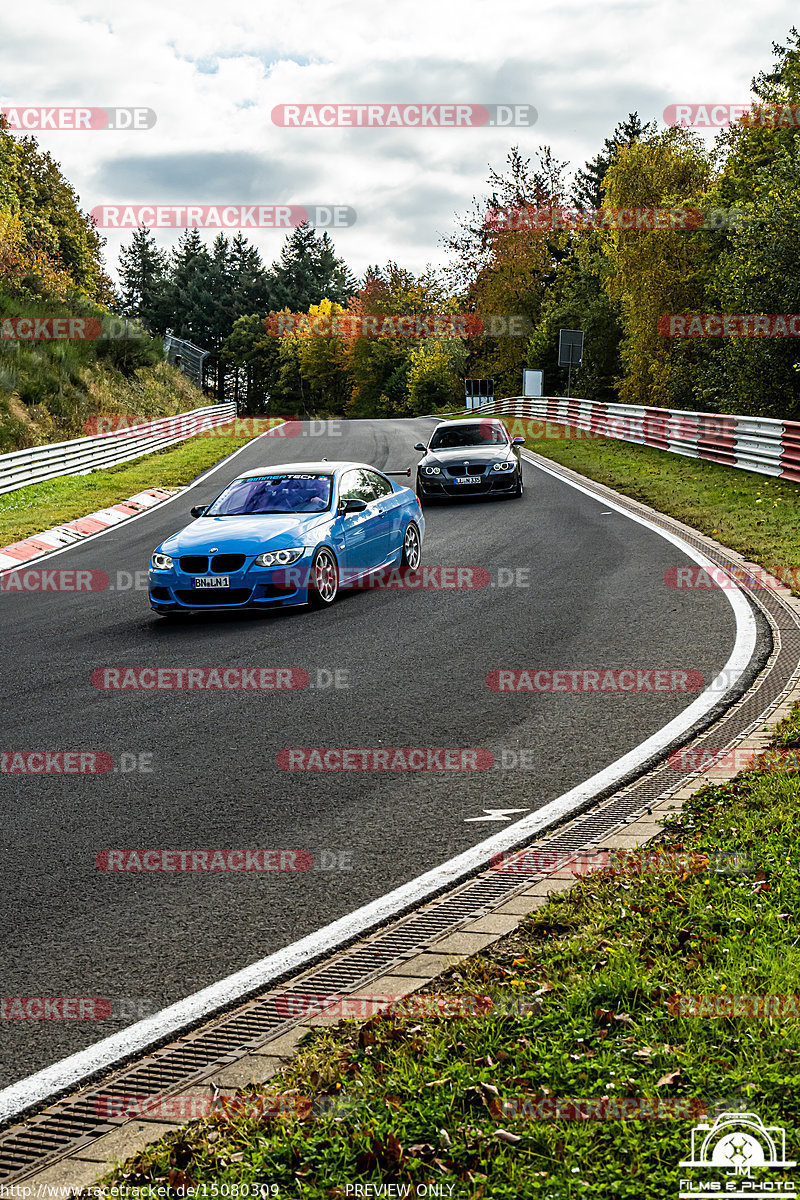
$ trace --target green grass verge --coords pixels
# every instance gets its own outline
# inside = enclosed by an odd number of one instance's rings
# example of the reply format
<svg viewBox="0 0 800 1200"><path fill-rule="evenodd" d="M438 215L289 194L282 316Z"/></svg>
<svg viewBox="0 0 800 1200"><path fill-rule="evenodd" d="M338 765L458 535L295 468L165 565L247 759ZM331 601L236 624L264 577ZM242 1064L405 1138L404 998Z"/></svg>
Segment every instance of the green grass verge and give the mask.
<svg viewBox="0 0 800 1200"><path fill-rule="evenodd" d="M526 441L527 448L682 521L707 534L783 579L800 596L800 485L649 447L603 439L580 441L535 438Z"/></svg>
<svg viewBox="0 0 800 1200"><path fill-rule="evenodd" d="M148 487L178 487L189 483L198 475L251 440L254 435L252 428L242 437L201 435L169 448L120 465L84 476L62 477L20 489L0 496L0 547L119 502ZM262 432L276 422L279 418L264 418L254 430ZM211 495L214 486L213 481L209 486Z"/></svg>
<svg viewBox="0 0 800 1200"><path fill-rule="evenodd" d="M236 1185L283 1196L346 1197L357 1184L423 1185L445 1185L444 1195L505 1200L527 1195L553 1200L591 1196L654 1200L677 1196L694 1123L690 1101L702 1100L712 1116L734 1106L758 1113L766 1124L786 1127L788 1158L800 1158L799 1015L709 1016L686 1010L686 996L783 995L799 992L800 962L796 926L800 902L800 852L796 836L800 779L792 768L745 771L725 785L705 787L673 818L660 848L690 857L686 870L611 870L585 877L524 920L519 929L437 981L439 995L492 994L497 1000L529 998L514 1011L444 1016L410 1010L317 1030L304 1039L298 1056L265 1088L242 1089L241 1096L293 1097L295 1112L276 1116L249 1109L218 1111L166 1136L108 1177L102 1195L113 1185L139 1186L144 1197L197 1184L196 1195L233 1194ZM533 1119L501 1102L638 1097L684 1102L684 1118L637 1120L611 1116L592 1120ZM800 745L800 707L776 730L777 745ZM346 1100L349 1106L318 1115L300 1098ZM747 864L739 873L719 868L717 854L736 855Z"/></svg>
<svg viewBox="0 0 800 1200"><path fill-rule="evenodd" d="M556 427L554 423L503 416L512 436L535 435L526 437L525 447L690 525L780 577L800 596L800 485L698 459L690 458L657 449L609 439L585 437L582 431L563 426L563 436L549 438L536 435ZM454 419L463 419L463 414L454 414Z"/></svg>

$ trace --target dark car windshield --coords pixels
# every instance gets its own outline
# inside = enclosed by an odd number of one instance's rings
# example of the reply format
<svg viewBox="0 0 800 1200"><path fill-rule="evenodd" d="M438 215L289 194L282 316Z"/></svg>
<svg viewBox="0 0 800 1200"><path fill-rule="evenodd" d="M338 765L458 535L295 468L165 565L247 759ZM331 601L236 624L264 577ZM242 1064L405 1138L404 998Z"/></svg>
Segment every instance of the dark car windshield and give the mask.
<svg viewBox="0 0 800 1200"><path fill-rule="evenodd" d="M324 511L330 507L332 476L316 474L295 474L275 473L235 480L223 491L206 511L204 516L293 513L312 513Z"/></svg>
<svg viewBox="0 0 800 1200"><path fill-rule="evenodd" d="M490 422L481 422L473 425L461 426L455 425L435 430L431 440L428 450L473 446L487 444L508 444L508 438L503 426L494 424Z"/></svg>

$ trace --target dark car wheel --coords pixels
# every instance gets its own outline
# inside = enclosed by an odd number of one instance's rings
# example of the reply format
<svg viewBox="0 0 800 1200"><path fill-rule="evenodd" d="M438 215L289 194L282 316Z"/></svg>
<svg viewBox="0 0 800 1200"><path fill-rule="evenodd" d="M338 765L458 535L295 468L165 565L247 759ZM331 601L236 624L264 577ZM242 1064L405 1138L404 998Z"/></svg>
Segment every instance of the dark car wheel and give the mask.
<svg viewBox="0 0 800 1200"><path fill-rule="evenodd" d="M401 565L414 570L419 566L421 558L421 544L419 530L416 524L413 521L409 523L405 532L401 560Z"/></svg>
<svg viewBox="0 0 800 1200"><path fill-rule="evenodd" d="M515 491L514 489L513 495L516 499L522 497L524 490L524 485L521 467L518 471L518 476Z"/></svg>
<svg viewBox="0 0 800 1200"><path fill-rule="evenodd" d="M308 593L308 601L310 606L315 609L325 608L333 604L337 596L339 587L339 575L338 564L334 554L330 549L324 547L317 551L311 564Z"/></svg>

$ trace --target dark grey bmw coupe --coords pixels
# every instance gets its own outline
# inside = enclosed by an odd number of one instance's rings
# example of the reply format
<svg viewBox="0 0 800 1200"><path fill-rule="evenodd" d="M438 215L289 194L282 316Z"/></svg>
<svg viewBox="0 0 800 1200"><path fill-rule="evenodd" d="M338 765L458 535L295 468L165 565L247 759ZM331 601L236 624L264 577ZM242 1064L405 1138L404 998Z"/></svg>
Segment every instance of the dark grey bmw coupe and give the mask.
<svg viewBox="0 0 800 1200"><path fill-rule="evenodd" d="M522 437L511 438L502 420L492 417L442 421L434 429L428 445L417 443L414 448L424 454L417 467L416 491L421 502L436 498L487 495L521 497L523 493L522 464L518 447L525 441Z"/></svg>

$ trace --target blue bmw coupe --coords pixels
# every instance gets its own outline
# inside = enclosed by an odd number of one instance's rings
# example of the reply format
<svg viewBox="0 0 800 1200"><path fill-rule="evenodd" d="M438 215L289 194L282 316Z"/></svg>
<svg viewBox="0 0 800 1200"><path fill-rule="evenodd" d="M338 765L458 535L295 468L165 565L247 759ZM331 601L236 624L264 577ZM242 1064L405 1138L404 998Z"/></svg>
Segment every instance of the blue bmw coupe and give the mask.
<svg viewBox="0 0 800 1200"><path fill-rule="evenodd" d="M229 483L210 505L192 508L193 523L166 539L152 554L149 573L149 596L152 609L163 616L191 610L282 607L303 604L319 608L333 604L340 588L356 584L377 571L396 566L414 569L419 565L425 523L416 494L365 463L325 461L287 464L248 471Z"/></svg>

